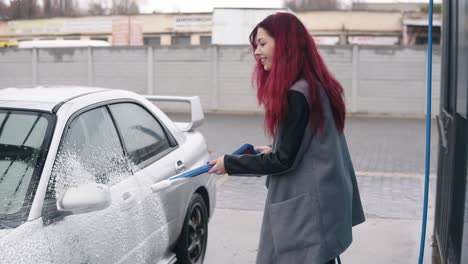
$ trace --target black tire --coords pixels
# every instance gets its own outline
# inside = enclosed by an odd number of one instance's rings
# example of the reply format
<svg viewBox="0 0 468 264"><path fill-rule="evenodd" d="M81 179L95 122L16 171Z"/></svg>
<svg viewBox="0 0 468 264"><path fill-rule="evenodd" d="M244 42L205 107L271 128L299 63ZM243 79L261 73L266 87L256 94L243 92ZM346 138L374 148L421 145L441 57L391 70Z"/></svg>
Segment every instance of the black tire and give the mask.
<svg viewBox="0 0 468 264"><path fill-rule="evenodd" d="M207 246L208 230L208 215L207 207L201 195L196 192L191 199L184 221L181 234L176 246L177 264L201 264L203 263Z"/></svg>

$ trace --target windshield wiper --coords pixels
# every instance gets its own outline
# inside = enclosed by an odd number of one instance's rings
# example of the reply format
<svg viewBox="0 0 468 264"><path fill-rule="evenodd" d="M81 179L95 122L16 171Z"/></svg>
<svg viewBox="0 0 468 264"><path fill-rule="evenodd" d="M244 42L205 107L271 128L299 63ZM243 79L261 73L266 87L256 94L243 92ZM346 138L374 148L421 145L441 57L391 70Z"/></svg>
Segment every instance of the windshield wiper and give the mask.
<svg viewBox="0 0 468 264"><path fill-rule="evenodd" d="M5 144L0 144L0 160L9 160L7 159L16 160L27 160L35 156L39 153L39 149L27 146L20 146Z"/></svg>
<svg viewBox="0 0 468 264"><path fill-rule="evenodd" d="M16 161L21 161L25 163L30 167L34 167L36 164L37 158L39 154L39 149L34 148L26 146L19 146L3 144L0 144L0 160L11 161L7 168L1 176L0 174L0 182L2 182L12 166Z"/></svg>
<svg viewBox="0 0 468 264"><path fill-rule="evenodd" d="M0 229L12 229L13 227L8 226L4 224L1 222L0 223Z"/></svg>
<svg viewBox="0 0 468 264"><path fill-rule="evenodd" d="M16 228L7 224L8 222L5 220L0 218L0 229L7 229Z"/></svg>
<svg viewBox="0 0 468 264"><path fill-rule="evenodd" d="M0 229L9 229L18 227L23 221L21 220L23 215L22 216L22 211L25 209L23 208L18 211L18 212L11 214L0 214Z"/></svg>

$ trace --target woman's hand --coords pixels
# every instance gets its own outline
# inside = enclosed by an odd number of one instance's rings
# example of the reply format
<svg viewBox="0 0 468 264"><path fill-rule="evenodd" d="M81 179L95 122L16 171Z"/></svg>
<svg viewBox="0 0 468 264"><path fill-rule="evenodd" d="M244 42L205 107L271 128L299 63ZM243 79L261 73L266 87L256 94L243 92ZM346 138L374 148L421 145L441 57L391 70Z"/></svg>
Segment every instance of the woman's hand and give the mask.
<svg viewBox="0 0 468 264"><path fill-rule="evenodd" d="M272 150L273 149L269 146L256 146L255 145L254 150L264 154L267 154L271 152Z"/></svg>
<svg viewBox="0 0 468 264"><path fill-rule="evenodd" d="M207 172L211 174L214 173L219 175L226 174L226 171L224 165L224 155L214 160L209 161L208 165L209 164L214 166Z"/></svg>

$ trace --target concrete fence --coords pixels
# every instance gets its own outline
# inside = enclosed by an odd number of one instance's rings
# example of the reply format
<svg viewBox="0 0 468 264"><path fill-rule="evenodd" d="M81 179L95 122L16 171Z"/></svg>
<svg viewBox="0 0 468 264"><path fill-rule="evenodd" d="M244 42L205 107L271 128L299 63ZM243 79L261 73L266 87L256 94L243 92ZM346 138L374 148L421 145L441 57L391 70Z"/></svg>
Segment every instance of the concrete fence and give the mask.
<svg viewBox="0 0 468 264"><path fill-rule="evenodd" d="M53 84L94 86L129 90L142 94L173 95L198 95L206 111L217 112L261 112L256 103L255 91L251 84L251 76L254 62L250 46L211 46L210 47L166 48L137 47L34 49L0 49L0 88L24 85L49 85ZM426 86L427 51L423 48L379 47L337 46L339 47L321 47L320 51L331 71L344 86L348 112L355 113L424 116L426 100L425 94ZM438 111L440 88L440 48L434 49L433 66L433 114Z"/></svg>

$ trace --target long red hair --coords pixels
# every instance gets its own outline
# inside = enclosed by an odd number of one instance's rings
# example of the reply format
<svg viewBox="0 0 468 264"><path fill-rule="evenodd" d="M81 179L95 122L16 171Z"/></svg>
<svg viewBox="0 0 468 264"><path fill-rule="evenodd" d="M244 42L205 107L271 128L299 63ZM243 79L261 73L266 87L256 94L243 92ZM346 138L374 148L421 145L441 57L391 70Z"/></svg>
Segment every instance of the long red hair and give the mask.
<svg viewBox="0 0 468 264"><path fill-rule="evenodd" d="M324 114L320 97L319 84L323 87L329 99L336 127L341 133L344 129L345 115L345 105L343 97L343 89L341 85L329 71L318 51L314 40L301 21L294 14L280 12L267 17L256 26L250 35L250 42L255 52L257 46L256 37L258 28L265 29L275 42L273 61L270 71L265 71L261 62L257 59L253 79L257 87L257 97L259 105L263 105L265 112L265 129L268 135L274 137L288 107L287 102L287 91L297 81L302 78L306 80L309 86L310 106L310 122L314 131L323 128L324 120Z"/></svg>

